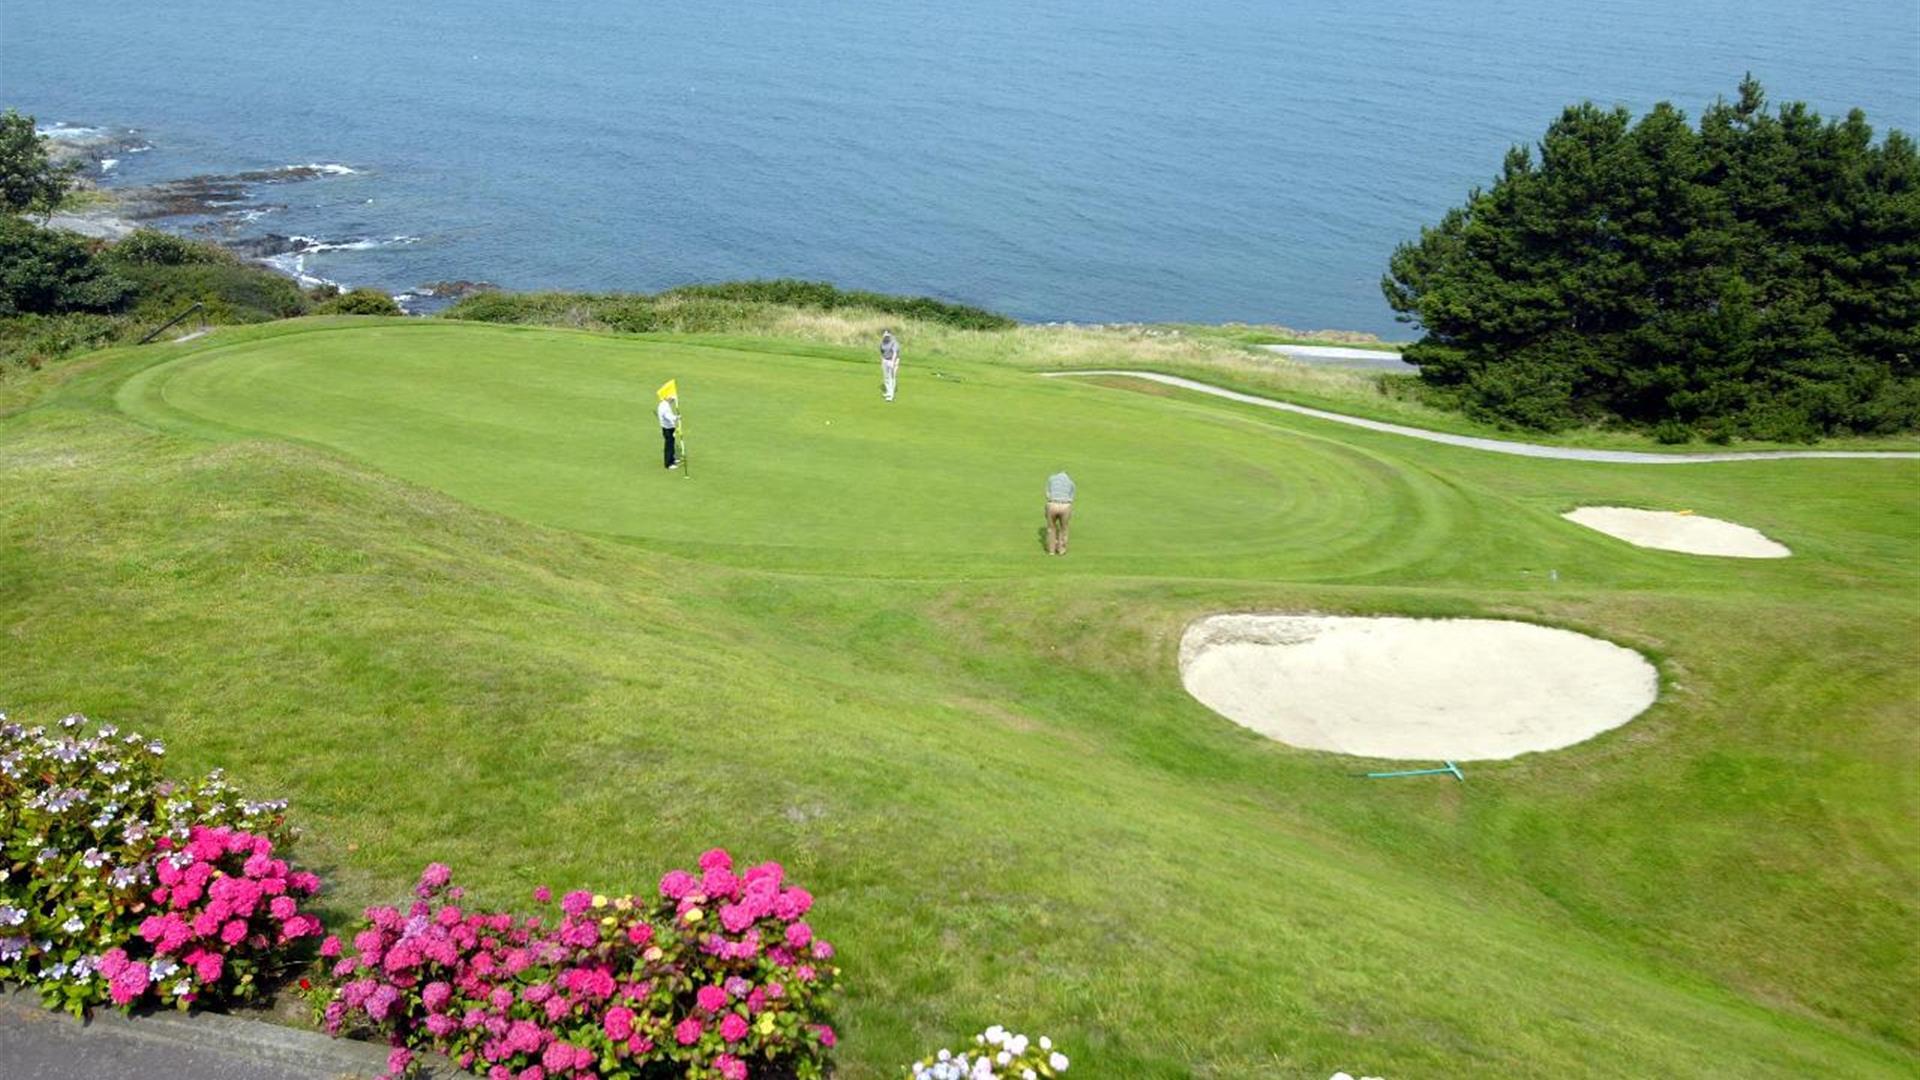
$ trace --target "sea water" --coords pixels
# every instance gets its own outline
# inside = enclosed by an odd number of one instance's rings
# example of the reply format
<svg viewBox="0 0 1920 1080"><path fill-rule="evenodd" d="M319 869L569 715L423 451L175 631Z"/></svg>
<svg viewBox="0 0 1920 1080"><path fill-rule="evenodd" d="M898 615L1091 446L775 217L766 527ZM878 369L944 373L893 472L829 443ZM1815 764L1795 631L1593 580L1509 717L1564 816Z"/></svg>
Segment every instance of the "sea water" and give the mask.
<svg viewBox="0 0 1920 1080"><path fill-rule="evenodd" d="M136 129L147 152L117 154L104 178L115 185L317 162L341 171L258 193L218 228L313 237L312 249L283 257L311 275L399 290L440 278L482 278L514 288L653 289L683 282L761 276L824 278L852 287L943 296L1038 320L1264 321L1400 333L1377 287L1392 249L1492 177L1509 145L1535 138L1564 105L1584 99L1641 109L1667 98L1693 114L1751 70L1777 100L1802 99L1831 114L1861 106L1877 127L1920 131L1920 6L1912 0L1395 0L1360 5L1339 0L967 0L963 3L904 0L630 0L270 3L265 0L0 0L0 101L51 122Z"/></svg>

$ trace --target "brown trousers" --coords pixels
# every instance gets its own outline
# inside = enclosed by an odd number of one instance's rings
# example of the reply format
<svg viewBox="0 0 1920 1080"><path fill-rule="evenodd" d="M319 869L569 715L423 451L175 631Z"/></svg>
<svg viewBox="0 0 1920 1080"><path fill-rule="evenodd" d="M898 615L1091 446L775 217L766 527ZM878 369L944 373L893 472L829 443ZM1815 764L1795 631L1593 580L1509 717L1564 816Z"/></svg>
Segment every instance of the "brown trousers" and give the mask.
<svg viewBox="0 0 1920 1080"><path fill-rule="evenodd" d="M1053 554L1064 554L1067 548L1070 520L1073 508L1071 503L1055 502L1049 501L1046 505L1047 539L1049 552Z"/></svg>

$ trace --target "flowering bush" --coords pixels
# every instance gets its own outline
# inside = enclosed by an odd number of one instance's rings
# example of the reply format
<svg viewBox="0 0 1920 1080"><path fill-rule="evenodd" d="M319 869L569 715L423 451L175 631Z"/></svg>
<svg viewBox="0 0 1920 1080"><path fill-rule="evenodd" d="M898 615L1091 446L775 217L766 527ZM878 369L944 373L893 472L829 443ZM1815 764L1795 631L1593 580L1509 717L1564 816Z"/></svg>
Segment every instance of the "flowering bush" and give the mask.
<svg viewBox="0 0 1920 1080"><path fill-rule="evenodd" d="M820 1078L836 1036L824 1016L834 977L833 949L804 922L813 900L804 889L786 884L779 864L764 863L736 876L729 854L716 848L700 857L698 872L675 870L662 877L657 896L616 897L573 891L560 900L558 918L463 910L447 866L427 866L408 911L382 906L366 910L369 925L346 942L330 937L321 945L337 984L316 993L329 1032L360 1025L384 1033L396 1048L389 1061L390 1076L408 1071L414 1050L435 1049L493 1080L683 1076L696 1080L745 1080L750 1077ZM533 895L542 906L553 902L544 886Z"/></svg>
<svg viewBox="0 0 1920 1080"><path fill-rule="evenodd" d="M996 1024L974 1037L974 1048L957 1054L945 1048L911 1065L911 1075L918 1080L1036 1080L1056 1077L1067 1071L1071 1060L1056 1048L1047 1035L1034 1040Z"/></svg>
<svg viewBox="0 0 1920 1080"><path fill-rule="evenodd" d="M84 717L69 716L53 731L8 723L0 715L0 983L35 985L48 1005L78 1013L107 1002L127 1008L145 1002L188 1003L260 997L267 974L289 965L294 944L321 934L320 920L300 910L300 899L318 891L321 882L274 855L290 839L280 802L246 802L216 771L194 786L174 784L159 774L164 745L102 725L89 735Z"/></svg>

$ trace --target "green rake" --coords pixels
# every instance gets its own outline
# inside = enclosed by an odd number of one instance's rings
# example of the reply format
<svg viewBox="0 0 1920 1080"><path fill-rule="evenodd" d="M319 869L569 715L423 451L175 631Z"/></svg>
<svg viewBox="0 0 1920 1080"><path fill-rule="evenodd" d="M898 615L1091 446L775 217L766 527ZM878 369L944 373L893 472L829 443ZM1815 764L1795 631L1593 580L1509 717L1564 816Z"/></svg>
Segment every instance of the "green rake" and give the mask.
<svg viewBox="0 0 1920 1080"><path fill-rule="evenodd" d="M1442 767L1425 769L1365 773L1366 778L1372 779L1451 774L1457 781L1464 782L1464 774L1453 761L1446 761Z"/></svg>

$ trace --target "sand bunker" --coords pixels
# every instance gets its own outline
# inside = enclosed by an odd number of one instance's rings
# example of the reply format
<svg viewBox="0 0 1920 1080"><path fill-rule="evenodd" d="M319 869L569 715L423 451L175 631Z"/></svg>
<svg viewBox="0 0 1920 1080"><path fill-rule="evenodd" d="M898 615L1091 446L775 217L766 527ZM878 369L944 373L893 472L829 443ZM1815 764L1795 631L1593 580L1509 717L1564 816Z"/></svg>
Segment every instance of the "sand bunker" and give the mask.
<svg viewBox="0 0 1920 1080"><path fill-rule="evenodd" d="M1579 508L1561 515L1566 519L1638 546L1701 555L1753 558L1782 558L1791 555L1790 550L1754 529L1723 520L1683 513L1616 507L1594 506Z"/></svg>
<svg viewBox="0 0 1920 1080"><path fill-rule="evenodd" d="M1625 723L1646 709L1657 696L1658 675L1638 652L1574 632L1518 622L1474 619L1375 618L1237 614L1206 617L1189 626L1181 642L1180 667L1184 685L1195 698L1235 722L1290 745L1367 757L1442 760L1490 760L1570 746Z"/></svg>

